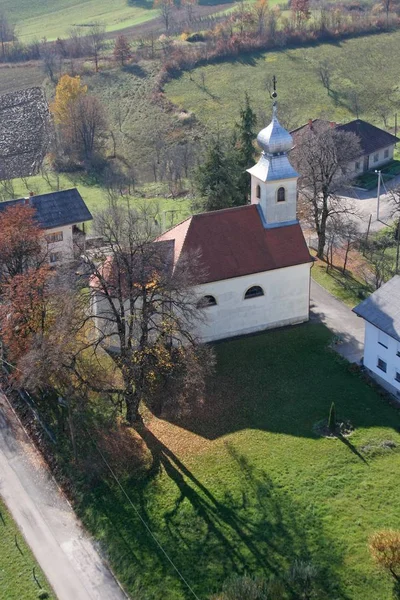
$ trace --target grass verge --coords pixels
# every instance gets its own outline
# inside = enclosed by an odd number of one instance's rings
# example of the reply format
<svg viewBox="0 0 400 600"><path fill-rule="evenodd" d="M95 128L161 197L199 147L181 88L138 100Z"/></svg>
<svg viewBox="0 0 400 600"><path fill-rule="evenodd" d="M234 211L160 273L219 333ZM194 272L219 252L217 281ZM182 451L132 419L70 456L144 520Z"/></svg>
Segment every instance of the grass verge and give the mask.
<svg viewBox="0 0 400 600"><path fill-rule="evenodd" d="M334 296L352 308L358 304L373 292L372 288L360 280L349 271L344 274L340 268L333 267L326 271L326 262L316 259L311 270L312 279L323 287Z"/></svg>

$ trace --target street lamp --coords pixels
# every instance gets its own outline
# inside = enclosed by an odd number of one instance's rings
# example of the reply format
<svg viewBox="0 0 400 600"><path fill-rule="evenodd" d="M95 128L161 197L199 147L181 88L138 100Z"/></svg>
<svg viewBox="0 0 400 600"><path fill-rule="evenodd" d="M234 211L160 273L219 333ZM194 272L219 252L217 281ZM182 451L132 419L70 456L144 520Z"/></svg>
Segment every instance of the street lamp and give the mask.
<svg viewBox="0 0 400 600"><path fill-rule="evenodd" d="M376 172L378 175L377 197L377 220L379 221L380 202L380 196L381 178L381 170L375 170L375 174Z"/></svg>

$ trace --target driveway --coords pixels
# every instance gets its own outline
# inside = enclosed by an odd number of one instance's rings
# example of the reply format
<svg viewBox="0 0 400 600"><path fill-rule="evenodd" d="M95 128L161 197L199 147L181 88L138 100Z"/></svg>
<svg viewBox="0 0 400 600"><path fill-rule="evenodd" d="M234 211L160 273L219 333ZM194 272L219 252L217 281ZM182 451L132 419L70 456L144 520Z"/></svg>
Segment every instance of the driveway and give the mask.
<svg viewBox="0 0 400 600"><path fill-rule="evenodd" d="M353 313L351 309L333 296L317 283L311 279L311 289L310 320L324 323L341 341L335 345L335 350L351 362L359 363L363 355L364 343L364 321Z"/></svg>
<svg viewBox="0 0 400 600"><path fill-rule="evenodd" d="M92 542L80 524L73 511L51 476L41 456L30 441L0 390L0 493L3 498L59 600L126 600L126 596L117 583L111 572L101 559Z"/></svg>

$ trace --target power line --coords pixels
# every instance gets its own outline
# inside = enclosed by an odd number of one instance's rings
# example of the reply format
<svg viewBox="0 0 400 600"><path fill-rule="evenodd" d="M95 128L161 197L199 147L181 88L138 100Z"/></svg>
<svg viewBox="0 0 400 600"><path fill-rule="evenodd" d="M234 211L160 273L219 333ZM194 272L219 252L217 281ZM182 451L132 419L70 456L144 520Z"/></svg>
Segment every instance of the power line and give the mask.
<svg viewBox="0 0 400 600"><path fill-rule="evenodd" d="M200 600L196 593L170 557L139 512L113 470L101 451L95 443L95 447L119 487L140 520L150 535L180 578L196 600ZM0 357L0 360L5 364L23 373L23 371L3 358ZM86 427L85 429L92 441L94 441L92 436Z"/></svg>

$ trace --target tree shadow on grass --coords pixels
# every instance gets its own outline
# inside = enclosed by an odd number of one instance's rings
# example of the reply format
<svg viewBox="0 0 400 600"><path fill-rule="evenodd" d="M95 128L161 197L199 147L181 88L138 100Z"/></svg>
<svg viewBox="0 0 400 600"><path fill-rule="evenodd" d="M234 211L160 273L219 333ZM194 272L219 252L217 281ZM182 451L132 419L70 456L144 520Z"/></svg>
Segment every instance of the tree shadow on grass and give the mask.
<svg viewBox="0 0 400 600"><path fill-rule="evenodd" d="M201 402L193 406L190 411L182 412L168 408L163 411L162 418L192 432L211 440L236 431L254 429L305 437L316 438L312 425L328 415L330 406L334 401L341 417L351 422L355 428L385 427L396 430L400 423L399 413L385 402L373 388L356 372L352 372L348 363L329 349L333 334L322 324L314 322L298 326L270 331L260 334L220 343L215 346L217 361L217 372Z"/></svg>
<svg viewBox="0 0 400 600"><path fill-rule="evenodd" d="M312 562L318 569L317 587L319 600L335 598L347 599L341 587L337 574L341 561L339 550L334 540L326 538L322 525L311 509L307 510L276 486L266 470L256 468L230 444L225 445L231 459L234 475L221 473L221 480L207 485L200 481L166 445L161 442L144 425L138 427L138 431L153 455L153 469L147 481L124 482L125 488L141 516L155 535L168 555L199 596L204 599L221 589L223 581L234 574L258 574L268 578L271 574L284 581L289 598L296 597L285 576L296 559ZM93 493L86 496L81 512L92 531L101 528L101 538L106 541L112 565L128 591L132 591L138 577L149 593L149 597L173 600L191 598L190 593L139 518L132 506L113 483L103 481ZM162 478L157 477L161 470L164 474Z"/></svg>

